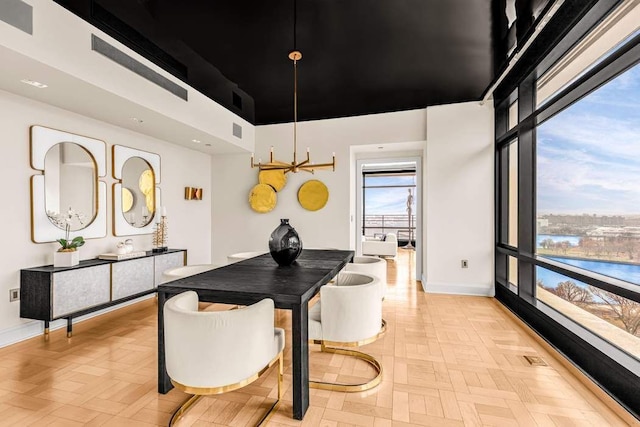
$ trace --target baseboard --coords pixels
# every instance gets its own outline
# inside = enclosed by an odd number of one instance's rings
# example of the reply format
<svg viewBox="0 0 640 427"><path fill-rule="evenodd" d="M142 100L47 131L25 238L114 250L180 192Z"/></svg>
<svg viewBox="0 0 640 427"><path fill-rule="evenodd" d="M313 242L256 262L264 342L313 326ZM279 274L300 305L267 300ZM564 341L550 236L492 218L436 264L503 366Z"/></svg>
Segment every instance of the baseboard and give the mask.
<svg viewBox="0 0 640 427"><path fill-rule="evenodd" d="M0 331L0 348L4 347L38 336L43 335L44 331L44 321L30 320L22 324ZM112 311L117 310L130 305L138 303L144 300L156 297L156 294L151 294L94 312L73 319L73 323L75 324ZM66 328L67 322L64 318L50 322L50 331Z"/></svg>
<svg viewBox="0 0 640 427"><path fill-rule="evenodd" d="M459 295L484 296L494 297L494 287L490 284L470 284L427 282L423 275L422 280L423 289L427 293Z"/></svg>

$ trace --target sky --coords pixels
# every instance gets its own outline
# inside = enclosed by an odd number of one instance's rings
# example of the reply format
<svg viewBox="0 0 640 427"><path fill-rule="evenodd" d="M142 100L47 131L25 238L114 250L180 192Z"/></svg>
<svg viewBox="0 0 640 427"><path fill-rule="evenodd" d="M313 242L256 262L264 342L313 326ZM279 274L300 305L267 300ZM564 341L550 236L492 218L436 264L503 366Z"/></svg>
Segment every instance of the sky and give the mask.
<svg viewBox="0 0 640 427"><path fill-rule="evenodd" d="M537 204L538 214L556 213L577 214L623 215L640 214L640 63L633 67L539 126L537 130Z"/></svg>
<svg viewBox="0 0 640 427"><path fill-rule="evenodd" d="M407 215L407 199L408 193L407 188L399 188L371 188L365 189L365 214L368 215ZM410 185L415 184L415 177L399 176L397 177L383 177L367 178L366 185ZM415 189L411 189L414 196L413 208L415 213Z"/></svg>

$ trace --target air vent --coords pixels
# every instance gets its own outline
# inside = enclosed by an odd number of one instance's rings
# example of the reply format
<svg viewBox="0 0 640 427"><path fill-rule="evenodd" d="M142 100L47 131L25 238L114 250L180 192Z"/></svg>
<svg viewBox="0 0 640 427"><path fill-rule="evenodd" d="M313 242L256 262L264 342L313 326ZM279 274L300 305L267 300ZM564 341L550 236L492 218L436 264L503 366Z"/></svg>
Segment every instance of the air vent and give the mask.
<svg viewBox="0 0 640 427"><path fill-rule="evenodd" d="M236 137L241 139L242 137L242 127L239 125L235 123L233 123L233 135Z"/></svg>
<svg viewBox="0 0 640 427"><path fill-rule="evenodd" d="M548 366L547 364L542 357L538 356L533 356L525 355L524 358L530 365L535 366Z"/></svg>
<svg viewBox="0 0 640 427"><path fill-rule="evenodd" d="M33 9L31 5L19 0L0 0L0 19L10 25L22 31L31 35L33 34Z"/></svg>
<svg viewBox="0 0 640 427"><path fill-rule="evenodd" d="M188 100L188 91L145 65L96 36L92 34L92 49L131 71L148 80L186 101Z"/></svg>
<svg viewBox="0 0 640 427"><path fill-rule="evenodd" d="M241 110L242 110L242 100L241 96L236 93L237 92L232 92L232 102L234 106Z"/></svg>

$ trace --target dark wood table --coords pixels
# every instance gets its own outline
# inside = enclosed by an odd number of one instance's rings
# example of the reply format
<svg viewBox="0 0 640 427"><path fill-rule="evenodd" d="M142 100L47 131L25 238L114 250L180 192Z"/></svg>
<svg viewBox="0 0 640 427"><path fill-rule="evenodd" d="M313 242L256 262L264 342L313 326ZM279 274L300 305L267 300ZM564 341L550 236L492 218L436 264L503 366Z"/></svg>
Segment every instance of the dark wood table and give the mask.
<svg viewBox="0 0 640 427"><path fill-rule="evenodd" d="M176 294L189 290L197 291L200 301L247 305L255 303L265 298L272 298L276 308L292 310L293 390L293 418L302 420L309 406L308 322L308 301L349 262L353 259L354 251L332 250L303 250L302 254L291 266L281 267L267 254L199 274L160 285L158 289L158 392L165 394L173 387L167 374L165 364L163 307L166 300Z"/></svg>

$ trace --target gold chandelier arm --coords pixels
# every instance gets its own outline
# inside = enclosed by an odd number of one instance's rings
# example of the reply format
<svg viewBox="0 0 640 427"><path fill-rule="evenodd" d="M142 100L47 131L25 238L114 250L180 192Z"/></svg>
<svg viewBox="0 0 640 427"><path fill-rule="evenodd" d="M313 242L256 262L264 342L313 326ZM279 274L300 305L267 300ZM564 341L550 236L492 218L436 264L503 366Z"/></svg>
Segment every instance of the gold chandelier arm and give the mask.
<svg viewBox="0 0 640 427"><path fill-rule="evenodd" d="M335 168L335 163L324 163L320 164L308 164L304 166L301 166L301 168L311 168L315 169L328 168Z"/></svg>
<svg viewBox="0 0 640 427"><path fill-rule="evenodd" d="M331 163L311 164L309 148L307 148L306 159L299 163L297 160L297 121L298 117L297 96L298 85L297 66L297 62L303 57L300 51L294 50L289 53L289 59L293 60L294 70L294 110L293 133L293 161L290 163L274 160L274 151L272 146L270 152L269 162L264 164L259 160L257 164L254 161L253 153L251 159L251 168L257 167L261 170L282 170L286 173L290 172L297 173L300 169L310 173L314 173L316 169L325 169L332 168L335 172L335 154L334 152ZM294 23L295 26L295 18Z"/></svg>

